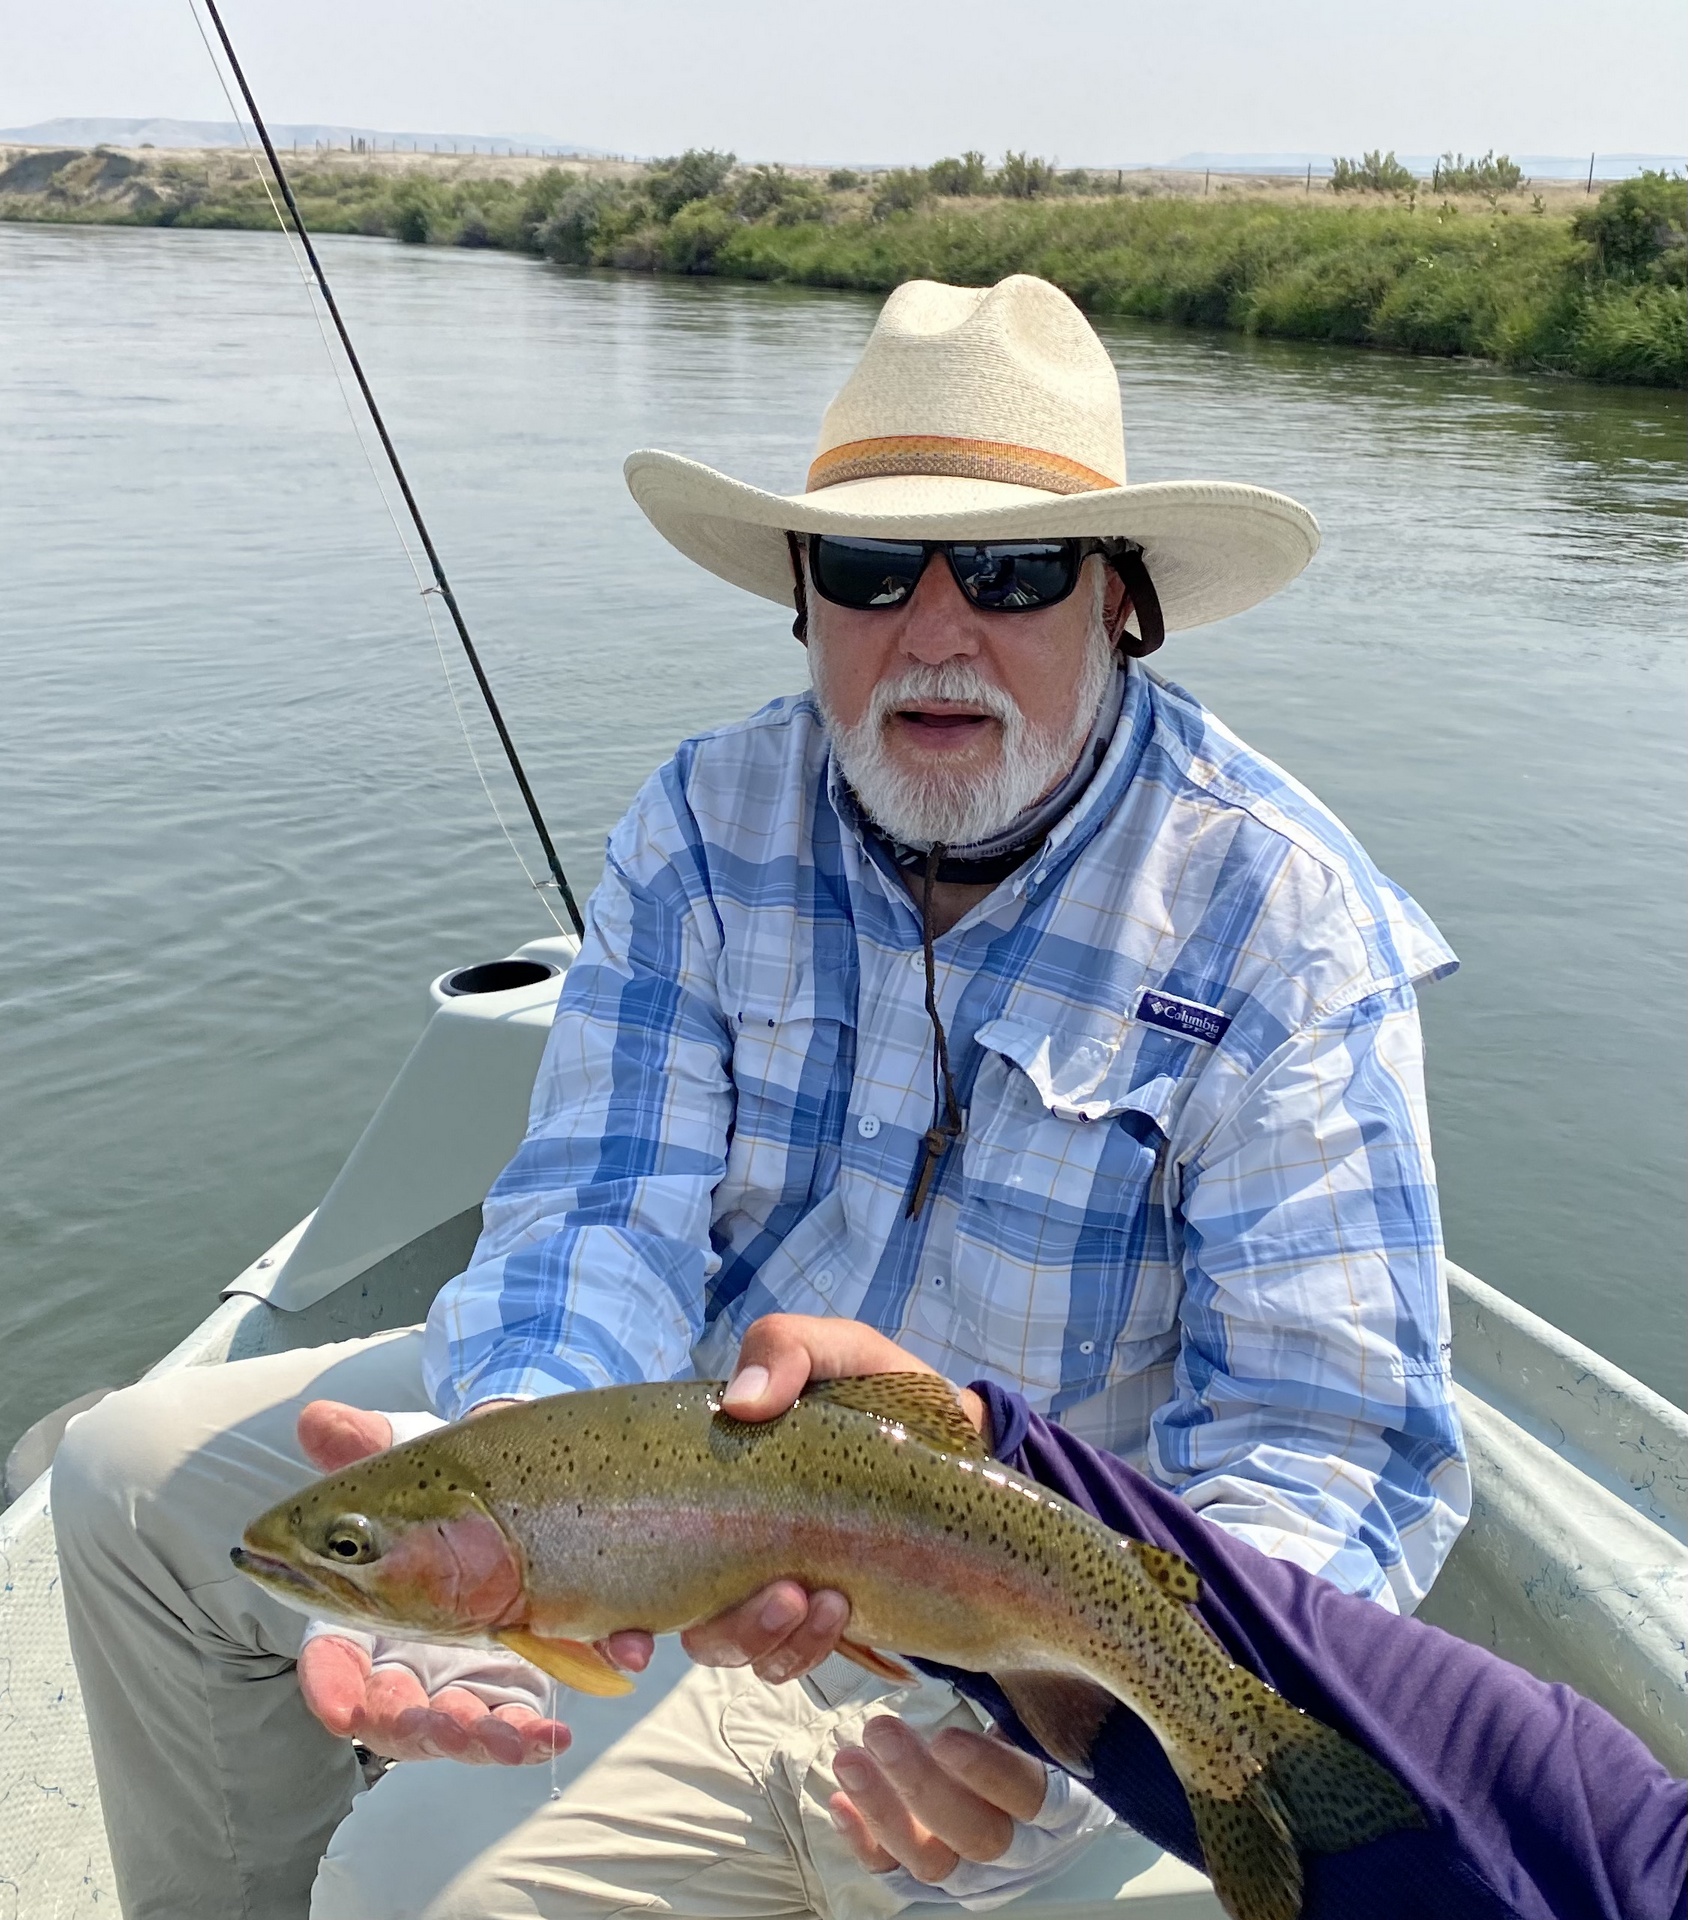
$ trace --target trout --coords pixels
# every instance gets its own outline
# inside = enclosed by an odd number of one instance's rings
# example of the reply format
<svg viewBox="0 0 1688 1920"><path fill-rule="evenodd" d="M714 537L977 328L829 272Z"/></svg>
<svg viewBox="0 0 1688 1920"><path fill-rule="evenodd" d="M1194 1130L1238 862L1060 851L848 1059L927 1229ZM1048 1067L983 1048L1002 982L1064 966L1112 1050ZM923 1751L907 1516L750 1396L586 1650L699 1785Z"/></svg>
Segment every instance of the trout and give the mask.
<svg viewBox="0 0 1688 1920"><path fill-rule="evenodd" d="M1049 1758L1084 1778L1104 1718L1121 1702L1151 1727L1186 1790L1210 1880L1232 1920L1295 1920L1302 1907L1301 1849L1333 1853L1424 1820L1416 1802L1385 1768L1231 1661L1194 1610L1199 1578L1178 1554L1116 1534L1069 1502L991 1460L945 1380L922 1374L887 1374L811 1385L784 1416L751 1425L722 1412L720 1382L650 1384L556 1395L439 1430L315 1482L254 1520L234 1564L297 1607L383 1632L453 1644L503 1644L580 1692L626 1693L633 1683L589 1644L621 1628L673 1633L718 1614L780 1576L845 1593L851 1605L847 1655L885 1678L911 1679L890 1652L991 1675Z"/></svg>

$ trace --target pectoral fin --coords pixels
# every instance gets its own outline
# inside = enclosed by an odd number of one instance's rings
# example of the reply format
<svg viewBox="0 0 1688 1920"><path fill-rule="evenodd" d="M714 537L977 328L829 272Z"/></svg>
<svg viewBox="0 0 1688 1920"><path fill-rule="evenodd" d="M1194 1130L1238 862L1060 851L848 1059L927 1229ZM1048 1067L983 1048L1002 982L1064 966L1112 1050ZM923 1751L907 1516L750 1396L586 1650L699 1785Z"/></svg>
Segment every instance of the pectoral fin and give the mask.
<svg viewBox="0 0 1688 1920"><path fill-rule="evenodd" d="M837 1652L876 1676L900 1684L907 1684L918 1678L910 1669L891 1658L863 1644L841 1639L836 1648Z"/></svg>
<svg viewBox="0 0 1688 1920"><path fill-rule="evenodd" d="M508 1648L560 1682L583 1694L605 1697L623 1696L635 1690L633 1681L587 1643L561 1638L548 1638L523 1629L511 1628L499 1632L495 1637Z"/></svg>
<svg viewBox="0 0 1688 1920"><path fill-rule="evenodd" d="M1080 1778L1092 1776L1091 1751L1107 1717L1117 1703L1103 1687L1074 1675L1042 1671L1019 1671L992 1675L1028 1732L1032 1734L1052 1760Z"/></svg>

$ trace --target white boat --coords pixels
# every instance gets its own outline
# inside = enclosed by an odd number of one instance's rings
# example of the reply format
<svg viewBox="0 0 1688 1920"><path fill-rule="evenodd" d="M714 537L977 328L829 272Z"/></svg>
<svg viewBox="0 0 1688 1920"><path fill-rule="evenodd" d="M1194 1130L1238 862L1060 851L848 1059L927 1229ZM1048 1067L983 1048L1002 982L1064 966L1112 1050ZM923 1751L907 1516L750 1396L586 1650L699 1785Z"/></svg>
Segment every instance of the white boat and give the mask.
<svg viewBox="0 0 1688 1920"><path fill-rule="evenodd" d="M1457 1392L1475 1481L1473 1517L1420 1615L1549 1679L1566 1681L1629 1725L1674 1772L1688 1775L1688 1414L1460 1268L1449 1266ZM439 1285L462 1269L478 1231L481 1198L523 1135L528 1096L573 942L549 938L504 959L440 976L421 1037L318 1208L226 1285L220 1307L150 1371L158 1374L327 1342L420 1321ZM58 1587L49 1468L0 1513L0 1920L61 1920L118 1911L89 1745ZM1132 1835L1110 1835L1063 1878L1015 1904L1022 1920L1209 1920L1221 1912L1201 1876ZM669 1658L628 1701L587 1703L564 1767L570 1773L603 1749L679 1669ZM486 1770L460 1769L456 1804L486 1820L511 1799ZM351 1820L363 1822L407 1791L401 1766L358 1803Z"/></svg>

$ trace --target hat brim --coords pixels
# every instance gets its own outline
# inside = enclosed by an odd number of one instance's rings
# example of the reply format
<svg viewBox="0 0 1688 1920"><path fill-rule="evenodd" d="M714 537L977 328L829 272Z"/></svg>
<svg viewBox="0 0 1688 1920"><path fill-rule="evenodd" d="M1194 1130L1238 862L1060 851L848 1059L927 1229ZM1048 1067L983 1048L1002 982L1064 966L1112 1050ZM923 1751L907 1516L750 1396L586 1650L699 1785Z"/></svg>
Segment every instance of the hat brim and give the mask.
<svg viewBox="0 0 1688 1920"><path fill-rule="evenodd" d="M877 538L963 539L1095 536L1130 539L1141 547L1169 631L1196 628L1244 611L1282 589L1302 571L1318 549L1320 534L1312 513L1285 495L1239 483L1174 481L1063 495L990 481L932 476L893 476L845 482L813 493L787 497L758 489L679 455L643 449L628 456L623 470L633 497L656 529L685 556L734 585L788 607L795 603L787 532L851 534Z"/></svg>

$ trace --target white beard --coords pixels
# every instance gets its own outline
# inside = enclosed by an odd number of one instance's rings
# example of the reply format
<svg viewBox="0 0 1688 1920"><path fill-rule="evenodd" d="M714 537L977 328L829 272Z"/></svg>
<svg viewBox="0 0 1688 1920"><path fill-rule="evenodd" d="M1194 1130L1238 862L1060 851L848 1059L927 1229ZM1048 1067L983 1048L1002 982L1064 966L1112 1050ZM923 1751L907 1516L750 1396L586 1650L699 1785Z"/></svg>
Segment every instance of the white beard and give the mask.
<svg viewBox="0 0 1688 1920"><path fill-rule="evenodd" d="M967 846L998 834L1052 789L1069 772L1093 724L1115 668L1114 654L1099 611L1092 624L1070 720L1056 732L1034 728L1016 702L965 661L914 667L875 688L864 716L852 727L840 726L827 704L822 663L811 648L813 685L840 769L868 816L893 839L917 848ZM947 768L941 762L917 769L898 765L888 749L888 724L895 711L923 700L960 702L989 714L1002 725L1001 744L993 764L981 772Z"/></svg>

